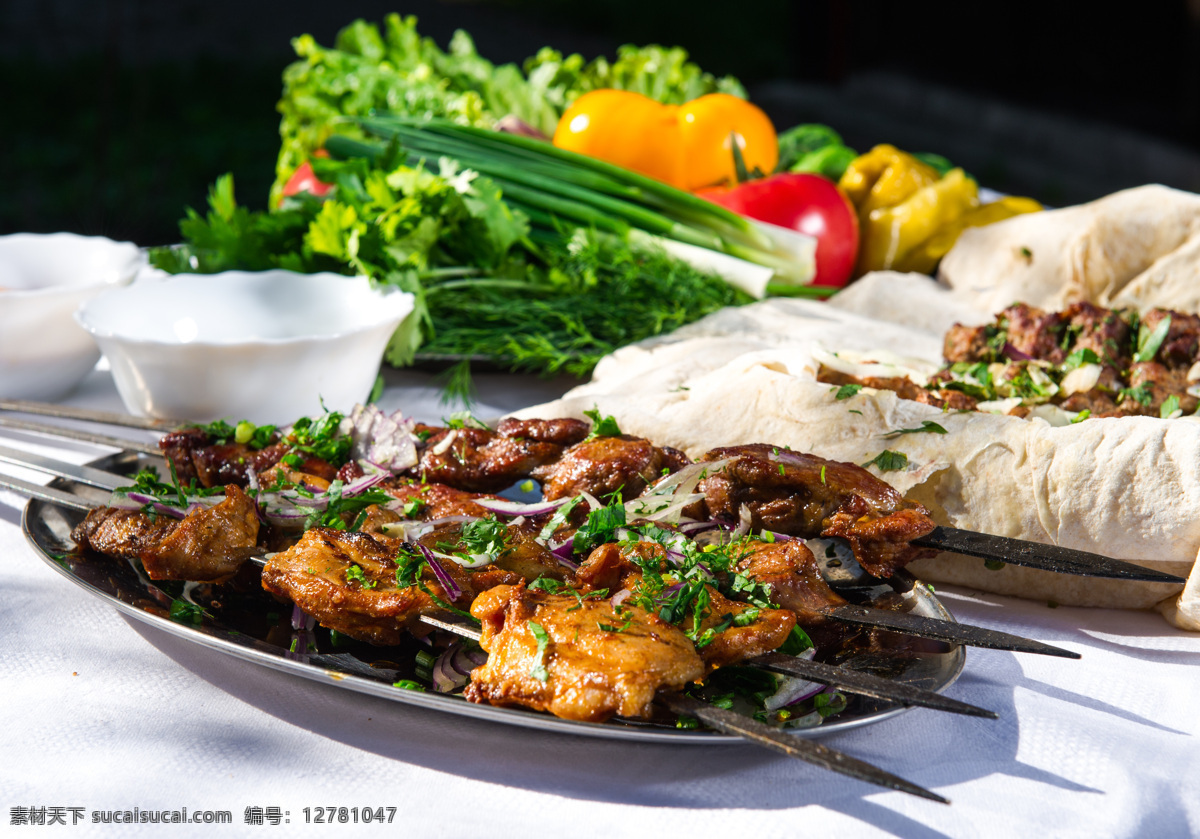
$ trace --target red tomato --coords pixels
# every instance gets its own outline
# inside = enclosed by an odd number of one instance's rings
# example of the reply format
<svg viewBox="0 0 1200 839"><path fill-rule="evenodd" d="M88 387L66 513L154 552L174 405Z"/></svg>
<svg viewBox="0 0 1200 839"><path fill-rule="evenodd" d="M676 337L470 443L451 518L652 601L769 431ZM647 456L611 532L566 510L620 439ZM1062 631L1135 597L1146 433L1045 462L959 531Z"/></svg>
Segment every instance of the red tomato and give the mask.
<svg viewBox="0 0 1200 839"><path fill-rule="evenodd" d="M294 172L285 184L282 191L283 196L290 196L302 192L308 192L317 197L323 197L331 191L334 185L321 181L315 176L310 162L305 161ZM315 152L315 156L328 157L328 153L324 149L320 149Z"/></svg>
<svg viewBox="0 0 1200 839"><path fill-rule="evenodd" d="M846 285L852 275L857 257L859 241L859 229L857 216L851 204L832 181L817 175L804 173L783 173L743 183L734 188L701 190L698 195L745 216L791 229L817 238L815 285L838 287Z"/></svg>

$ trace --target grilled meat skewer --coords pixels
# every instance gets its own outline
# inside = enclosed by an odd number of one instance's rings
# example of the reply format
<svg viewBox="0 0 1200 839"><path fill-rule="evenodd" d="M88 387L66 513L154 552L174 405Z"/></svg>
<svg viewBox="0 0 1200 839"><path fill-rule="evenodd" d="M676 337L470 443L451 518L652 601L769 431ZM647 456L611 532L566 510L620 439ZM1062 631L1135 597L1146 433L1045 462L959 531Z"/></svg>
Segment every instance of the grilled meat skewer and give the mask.
<svg viewBox="0 0 1200 839"><path fill-rule="evenodd" d="M913 547L954 552L1055 572L1083 576L1147 581L1183 585L1183 578L1084 551L999 537L946 527L939 527L926 535L913 538ZM93 412L47 404L9 401L0 404L0 409L17 410L59 417L108 422L142 428L148 427L141 418L105 413L102 417ZM155 448L141 443L50 425L0 418L0 426L90 441L136 451L155 452ZM552 429L570 428L578 420L503 420L500 427L508 434L544 442L569 443L574 432L556 434ZM863 536L875 537L880 534L869 532L865 534L852 533L862 541ZM883 541L888 544L895 533L889 533Z"/></svg>
<svg viewBox="0 0 1200 839"><path fill-rule="evenodd" d="M864 626L880 626L892 631L956 644L1073 658L1079 658L1078 654L1032 640L993 630L902 613L845 605L821 582L816 601L826 606L817 621L828 619ZM389 484L389 492L400 499L425 504L423 515L429 518L462 515L481 517L491 513L477 503L486 496L434 485L401 480ZM538 528L531 526L510 529L507 541L515 548L499 559L498 564L530 580L539 576L562 577L562 569L532 542L532 532ZM22 459L21 453L0 447L0 459L23 464L43 471L111 489L125 482L123 477L34 455ZM397 513L369 511L364 528L385 524L400 519ZM785 567L782 576L762 580L783 587L780 591L787 591L792 582ZM801 574L814 583L820 576L811 569ZM786 596L797 597L798 588Z"/></svg>

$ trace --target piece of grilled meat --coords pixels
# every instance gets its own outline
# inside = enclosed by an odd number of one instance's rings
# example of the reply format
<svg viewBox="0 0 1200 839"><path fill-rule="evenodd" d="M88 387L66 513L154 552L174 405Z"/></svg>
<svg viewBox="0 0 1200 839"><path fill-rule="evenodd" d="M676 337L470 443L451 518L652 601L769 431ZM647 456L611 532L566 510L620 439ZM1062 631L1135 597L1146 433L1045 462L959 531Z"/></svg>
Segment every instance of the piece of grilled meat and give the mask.
<svg viewBox="0 0 1200 839"><path fill-rule="evenodd" d="M529 477L539 467L557 460L563 454L565 441L586 437L588 424L575 420L509 420L501 424L502 432L479 427L447 428L417 424L415 434L423 440L416 472L425 481L445 484L458 489L476 492L497 492Z"/></svg>
<svg viewBox="0 0 1200 839"><path fill-rule="evenodd" d="M224 500L212 507L200 507L181 519L162 514L151 515L142 511L103 507L92 510L72 532L72 538L80 547L99 553L141 561L150 579L216 582L230 578L246 560L255 553L259 529L259 520L254 502L236 486L228 486Z"/></svg>
<svg viewBox="0 0 1200 839"><path fill-rule="evenodd" d="M293 603L324 626L360 640L379 645L396 645L407 631L422 635L430 630L418 622L422 614L446 614L446 608L437 601L465 608L479 592L498 584L519 582L521 577L493 567L471 572L450 561L439 564L459 590L458 596L451 596L427 564L422 567L418 584L400 586L396 574L400 561L421 561L416 548L384 536L315 527L305 533L295 546L270 558L263 569L262 584L268 592Z"/></svg>
<svg viewBox="0 0 1200 839"><path fill-rule="evenodd" d="M847 539L858 562L872 575L885 577L915 559L931 556L937 552L910 546L910 541L930 533L936 526L925 507L905 500L895 489L855 464L831 461L761 443L714 449L700 459L706 463L733 457L733 461L699 483L710 516L736 522L743 506L750 510L752 529L765 529L803 538L838 537Z"/></svg>
<svg viewBox="0 0 1200 839"><path fill-rule="evenodd" d="M642 438L626 435L599 437L579 443L567 449L559 459L535 469L532 474L541 483L544 497L548 500L574 496L587 492L603 500L619 491L625 499L635 498L662 476L679 470L690 462L684 453L669 447L659 447Z"/></svg>
<svg viewBox="0 0 1200 839"><path fill-rule="evenodd" d="M649 717L655 694L661 689L678 689L703 677L704 666L691 641L681 630L638 607L623 608L619 614L605 598L584 598L529 590L522 586L499 586L480 595L471 606L471 613L483 623L481 645L489 654L486 664L474 670L464 695L471 701L499 705L520 705L574 720L601 722L616 714L628 717Z"/></svg>

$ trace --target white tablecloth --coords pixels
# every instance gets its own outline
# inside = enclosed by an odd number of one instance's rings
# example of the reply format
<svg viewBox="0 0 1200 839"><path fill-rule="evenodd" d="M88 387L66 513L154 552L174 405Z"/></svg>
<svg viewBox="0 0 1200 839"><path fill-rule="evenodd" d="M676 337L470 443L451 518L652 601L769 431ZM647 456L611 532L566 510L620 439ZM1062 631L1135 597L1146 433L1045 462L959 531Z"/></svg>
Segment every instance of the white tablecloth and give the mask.
<svg viewBox="0 0 1200 839"><path fill-rule="evenodd" d="M948 694L1001 713L997 722L916 709L871 727L826 737L826 743L950 797L949 807L861 784L749 746L645 745L536 732L425 711L285 675L211 651L123 617L52 571L25 541L20 529L21 499L0 492L0 773L0 835L232 835L582 837L878 836L1169 837L1200 835L1200 636L1171 628L1157 614L1075 609L948 589L938 593L961 620L1025 635L1083 653L1080 661L970 649L965 672ZM555 396L564 383L503 376L480 376L479 415L497 414ZM447 414L428 375L391 373L384 404L432 421ZM229 810L233 825L94 825L108 811L129 811ZM305 824L305 807L396 807L393 825ZM1 431L0 441L82 462L107 451ZM97 371L67 402L121 410L108 374ZM74 829L30 825L57 816Z"/></svg>

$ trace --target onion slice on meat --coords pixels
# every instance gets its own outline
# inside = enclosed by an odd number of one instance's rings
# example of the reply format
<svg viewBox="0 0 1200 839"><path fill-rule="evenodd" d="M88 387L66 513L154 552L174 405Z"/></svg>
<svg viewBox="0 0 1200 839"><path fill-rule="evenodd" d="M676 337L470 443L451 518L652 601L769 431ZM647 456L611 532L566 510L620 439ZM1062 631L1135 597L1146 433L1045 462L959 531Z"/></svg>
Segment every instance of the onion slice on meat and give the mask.
<svg viewBox="0 0 1200 839"><path fill-rule="evenodd" d="M509 516L538 516L553 512L571 500L569 496L554 500L529 503L516 502L501 498L485 498L474 499L476 504L490 511Z"/></svg>

